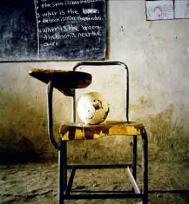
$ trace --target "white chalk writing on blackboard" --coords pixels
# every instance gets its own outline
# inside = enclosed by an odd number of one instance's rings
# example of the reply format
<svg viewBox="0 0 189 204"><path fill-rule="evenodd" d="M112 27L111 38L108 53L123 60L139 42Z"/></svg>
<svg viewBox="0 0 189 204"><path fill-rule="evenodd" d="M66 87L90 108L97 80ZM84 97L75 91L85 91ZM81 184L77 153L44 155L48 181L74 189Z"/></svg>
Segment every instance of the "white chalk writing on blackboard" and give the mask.
<svg viewBox="0 0 189 204"><path fill-rule="evenodd" d="M105 59L107 52L106 48L107 40L107 24L108 20L107 11L107 4L106 0L25 0L7 0L5 1L0 1L0 17L1 15L0 26L2 39L0 49L0 61L6 62L7 61L31 61L35 60L39 61L46 60L44 61L55 60L90 60L88 59L100 60Z"/></svg>
<svg viewBox="0 0 189 204"><path fill-rule="evenodd" d="M39 24L38 20L39 14L37 12L37 0L34 0L35 13L36 19L36 29L37 43L37 58L39 58L39 28L38 24Z"/></svg>
<svg viewBox="0 0 189 204"><path fill-rule="evenodd" d="M66 1L62 1L56 0L52 1L46 0L35 0L36 4L36 15L38 16L37 21L38 27L38 31L39 53L40 55L40 50L44 47L54 47L59 46L59 43L62 43L62 40L74 39L81 40L79 39L89 38L102 37L102 33L103 29L102 24L102 17L98 8L90 7L92 3L99 2L103 2L103 0L88 0ZM81 22L78 25L77 22ZM73 5L76 5L74 8ZM90 25L87 23L90 22ZM76 6L78 5L81 7ZM98 50L98 48L95 49Z"/></svg>

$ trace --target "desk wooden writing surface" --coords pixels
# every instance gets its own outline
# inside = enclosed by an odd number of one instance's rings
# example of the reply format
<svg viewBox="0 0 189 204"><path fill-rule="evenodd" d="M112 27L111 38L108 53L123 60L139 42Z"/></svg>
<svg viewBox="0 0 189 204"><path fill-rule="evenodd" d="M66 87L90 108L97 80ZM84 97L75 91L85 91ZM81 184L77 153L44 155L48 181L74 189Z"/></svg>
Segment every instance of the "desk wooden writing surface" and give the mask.
<svg viewBox="0 0 189 204"><path fill-rule="evenodd" d="M43 69L35 68L29 71L29 75L43 82L48 84L51 80L53 84L53 87L57 88L60 91L66 94L67 95L65 92L69 89L84 88L88 86L91 82L92 81L92 77L91 74L85 72L73 71L58 70L48 69Z"/></svg>

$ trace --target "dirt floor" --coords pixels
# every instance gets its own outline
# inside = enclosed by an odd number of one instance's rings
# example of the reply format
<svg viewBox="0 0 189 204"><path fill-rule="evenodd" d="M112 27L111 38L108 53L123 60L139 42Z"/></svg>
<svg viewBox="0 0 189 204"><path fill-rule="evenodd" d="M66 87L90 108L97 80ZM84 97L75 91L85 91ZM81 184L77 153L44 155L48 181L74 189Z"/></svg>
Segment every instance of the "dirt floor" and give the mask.
<svg viewBox="0 0 189 204"><path fill-rule="evenodd" d="M56 203L57 197L57 163L29 163L31 164L9 165L0 165L0 204L21 204L25 203L32 204L52 204ZM151 163L149 165L149 188L150 192L149 199L149 203L154 204L185 204L189 203L189 163L176 164L166 163ZM129 188L127 175L124 169L106 170L78 170L73 186L73 190L125 190ZM112 200L109 199L105 200L81 200L67 201L64 203L73 204L85 204L89 203L96 204L106 204L141 203L140 200L133 201L117 200ZM139 173L139 186L141 182ZM139 165L138 169L140 172L141 168ZM173 193L177 189L178 193ZM173 191L174 191L168 193L165 191Z"/></svg>

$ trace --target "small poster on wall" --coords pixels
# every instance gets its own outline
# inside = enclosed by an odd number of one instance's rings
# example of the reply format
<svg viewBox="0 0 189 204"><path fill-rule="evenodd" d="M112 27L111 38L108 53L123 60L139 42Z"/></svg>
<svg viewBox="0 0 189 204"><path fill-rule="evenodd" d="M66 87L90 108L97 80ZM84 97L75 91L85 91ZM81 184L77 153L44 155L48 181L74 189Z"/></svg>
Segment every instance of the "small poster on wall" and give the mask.
<svg viewBox="0 0 189 204"><path fill-rule="evenodd" d="M189 0L175 0L175 18L189 18Z"/></svg>
<svg viewBox="0 0 189 204"><path fill-rule="evenodd" d="M189 0L146 0L146 19L149 20L163 20L178 19L189 18Z"/></svg>
<svg viewBox="0 0 189 204"><path fill-rule="evenodd" d="M166 1L159 0L155 1L146 1L146 14L147 20L156 20L169 19L173 19L173 2L172 0Z"/></svg>

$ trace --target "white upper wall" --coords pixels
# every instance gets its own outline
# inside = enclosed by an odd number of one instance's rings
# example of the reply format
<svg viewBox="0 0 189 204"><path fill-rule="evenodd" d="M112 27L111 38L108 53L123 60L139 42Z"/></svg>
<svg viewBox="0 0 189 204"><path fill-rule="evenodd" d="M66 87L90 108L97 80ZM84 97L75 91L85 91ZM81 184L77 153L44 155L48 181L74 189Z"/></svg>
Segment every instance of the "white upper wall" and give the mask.
<svg viewBox="0 0 189 204"><path fill-rule="evenodd" d="M131 90L130 95L131 113L131 117L138 118L145 112L145 115L158 113L166 109L169 105L173 105L179 112L182 107L182 112L187 118L189 114L189 85L188 81L189 77L189 19L175 20L166 20L150 22L145 20L145 1L138 0L109 0L109 17L110 23L109 27L110 43L110 60L119 60L127 63L130 70L130 82ZM9 93L15 93L22 98L26 96L29 98L33 97L42 98L45 96L44 90L44 84L34 79L29 79L27 74L29 69L33 67L61 69L60 68L70 69L76 62L48 62L44 63L2 63L0 66L0 85L1 91ZM112 78L112 88L117 91L116 83ZM100 72L98 77L102 77Z"/></svg>
<svg viewBox="0 0 189 204"><path fill-rule="evenodd" d="M130 68L131 82L131 104L135 104L140 97L144 97L148 102L152 112L159 112L171 104L177 106L184 106L188 112L189 110L189 30L189 19L176 20L146 21L145 10L145 1L137 0L132 1L122 0L112 0L109 5L110 9L110 46L111 50L110 59L121 60L126 62Z"/></svg>

